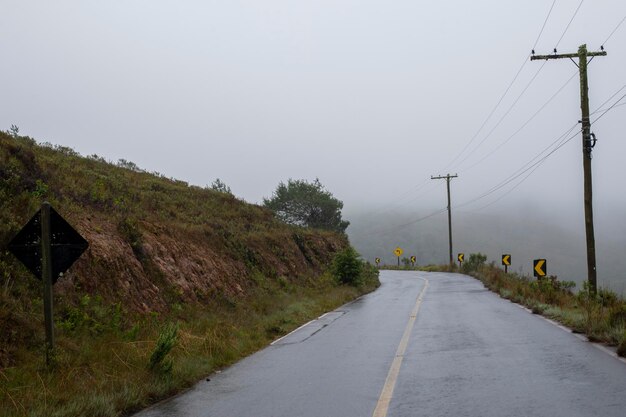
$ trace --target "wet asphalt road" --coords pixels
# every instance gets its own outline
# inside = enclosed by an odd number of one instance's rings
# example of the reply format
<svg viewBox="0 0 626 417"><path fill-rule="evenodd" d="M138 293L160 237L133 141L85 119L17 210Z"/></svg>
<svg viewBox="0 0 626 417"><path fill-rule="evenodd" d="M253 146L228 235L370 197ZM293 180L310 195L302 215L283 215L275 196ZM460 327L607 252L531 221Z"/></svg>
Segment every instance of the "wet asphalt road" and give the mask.
<svg viewBox="0 0 626 417"><path fill-rule="evenodd" d="M371 417L383 392L389 393L390 367L401 362L388 408L381 415L393 417L408 416L564 416L626 416L626 363L618 360L592 345L488 291L477 280L457 274L382 271L381 276L382 285L377 291L324 316L218 374L212 375L210 382L202 381L186 393L139 413L137 417L177 416L240 417ZM407 349L401 357L395 357L404 334ZM420 307L411 332L407 332L416 306ZM422 304L415 301L423 290Z"/></svg>

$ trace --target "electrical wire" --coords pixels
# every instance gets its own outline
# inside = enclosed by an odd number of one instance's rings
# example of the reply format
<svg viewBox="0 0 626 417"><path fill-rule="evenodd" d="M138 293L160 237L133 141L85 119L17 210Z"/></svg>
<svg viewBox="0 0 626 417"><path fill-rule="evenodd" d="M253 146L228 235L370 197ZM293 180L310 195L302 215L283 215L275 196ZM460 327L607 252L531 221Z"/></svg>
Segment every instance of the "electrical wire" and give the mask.
<svg viewBox="0 0 626 417"><path fill-rule="evenodd" d="M477 197L455 206L458 209L470 205L491 195L517 179L523 177L520 181L495 200L481 207L479 211L501 200L515 190L523 183L552 155L574 139L583 131L579 129L575 134L568 136L579 125L576 123L557 138L529 161L502 181L484 193ZM384 236L404 227L415 224L447 211L447 207L425 216L421 217L410 222L391 227L391 228L380 229L358 236L363 237L374 235ZM592 125L596 123L609 112L618 107L626 105L626 103L621 103L626 97L625 93L609 107L603 111L602 108L611 100L626 88L625 84L600 105L592 114L602 111L602 114L589 125Z"/></svg>
<svg viewBox="0 0 626 417"><path fill-rule="evenodd" d="M603 47L612 37L626 20L626 16L625 15L622 19L609 35L601 45Z"/></svg>
<svg viewBox="0 0 626 417"><path fill-rule="evenodd" d="M577 132L566 140L561 139L567 136L578 125L575 125L553 142L528 163L523 166L506 179L482 195L474 199L456 206L458 208L466 206L486 197L491 194L507 185L527 172L529 172L522 180L497 199L479 209L480 210L489 206L499 201L518 187L538 169L549 157L568 143L573 139L578 136L581 131ZM608 108L596 119L589 125L592 125L598 121L610 111L619 106L626 105L626 103L619 103L626 98L626 94L624 94ZM626 86L624 85L598 108L600 108L622 91ZM536 162L532 163L535 160L547 150L556 144L559 143L551 151ZM601 111L597 110L594 113Z"/></svg>
<svg viewBox="0 0 626 417"><path fill-rule="evenodd" d="M553 0L553 2L547 15L544 21L543 25L535 42L532 49L534 50L536 47L546 26L546 25L551 14L556 2L556 0Z"/></svg>
<svg viewBox="0 0 626 417"><path fill-rule="evenodd" d="M543 164L547 159L547 158L543 160L534 168L520 181L510 189L507 191L502 195L495 200L475 210L480 211L481 211L490 206L498 202L507 196L511 193L516 189L532 175L537 169L543 165Z"/></svg>
<svg viewBox="0 0 626 417"><path fill-rule="evenodd" d="M510 82L505 90L480 127L464 147L442 171L445 171L456 162L476 139L491 119L519 77L528 62L531 55L529 53L524 59L521 65L517 71L512 81ZM533 48L534 49L542 36L555 5L556 0L554 0L543 22L542 26L536 39ZM424 188L427 182L425 179L423 182L416 185L414 191L410 190L401 195L400 199L404 199L405 196L413 192ZM377 210L376 213L384 213L392 210L394 208L388 208L390 209ZM410 201L414 201L419 195L411 199ZM516 102L521 98L521 94L516 101ZM532 79L536 78L538 72ZM528 85L524 91L530 86ZM394 207L398 207L397 203ZM507 113L511 111L511 108ZM498 125L502 122L500 121Z"/></svg>
<svg viewBox="0 0 626 417"><path fill-rule="evenodd" d="M416 224L423 221L447 211L447 206L446 208L440 209L427 215L413 220L409 222L394 226L390 228L379 229L377 230L358 235L360 237L366 237L374 235L380 236L384 236L397 231L398 230L411 225Z"/></svg>
<svg viewBox="0 0 626 417"><path fill-rule="evenodd" d="M533 158L508 177L481 195L456 206L458 208L464 207L482 199L487 197L510 183L524 174L547 158L575 137L578 136L578 132L572 136L566 139L567 135L573 131L577 127L578 123L577 123L540 152ZM542 158L542 155L553 147L555 148L550 151ZM540 161L535 162L538 158Z"/></svg>
<svg viewBox="0 0 626 417"><path fill-rule="evenodd" d="M460 169L459 172L466 172L472 169L480 164L485 160L496 152L509 142L516 136L533 120L556 98L575 77L579 73L576 71L534 114L511 135L507 139L502 142L495 148L491 151L486 154L479 160L473 164L464 169Z"/></svg>
<svg viewBox="0 0 626 417"><path fill-rule="evenodd" d="M508 109L499 120L496 124L483 139L479 142L477 146L464 157L458 164L462 164L470 157L476 152L501 124L506 118L524 95L529 88L533 83L548 61L544 61L537 71L522 91Z"/></svg>
<svg viewBox="0 0 626 417"><path fill-rule="evenodd" d="M619 104L622 100L626 98L626 94L625 94L611 106L607 109L597 118L592 122L589 124L591 125L595 124L597 122L603 117L610 111L619 105Z"/></svg>
<svg viewBox="0 0 626 417"><path fill-rule="evenodd" d="M469 147L479 135L486 125L491 119L493 115L499 107L502 102L518 78L524 68L528 62L530 54L525 57L523 63L519 68L513 79L509 84L500 98L487 117L473 136L472 136L470 140L463 148L453 159L453 160L444 167L442 171L445 171L454 164Z"/></svg>
<svg viewBox="0 0 626 417"><path fill-rule="evenodd" d="M585 0L581 0L574 13L567 25L561 36L557 42L554 48L556 50L561 42L565 35L568 31L571 25L578 13L581 7Z"/></svg>
<svg viewBox="0 0 626 417"><path fill-rule="evenodd" d="M527 54L512 80L508 85L506 89L479 128L469 141L458 154L454 157L452 161L445 166L442 171L448 170L464 153L476 139L491 119L519 77L521 73L527 64L531 55L532 54ZM533 50L535 49L544 31L555 5L556 0L554 0L548 12L533 46Z"/></svg>

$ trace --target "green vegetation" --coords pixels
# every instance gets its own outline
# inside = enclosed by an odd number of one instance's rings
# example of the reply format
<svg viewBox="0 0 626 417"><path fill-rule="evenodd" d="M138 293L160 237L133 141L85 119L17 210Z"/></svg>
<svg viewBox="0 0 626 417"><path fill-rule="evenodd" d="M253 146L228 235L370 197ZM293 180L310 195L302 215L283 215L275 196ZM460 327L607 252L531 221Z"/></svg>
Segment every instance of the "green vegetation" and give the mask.
<svg viewBox="0 0 626 417"><path fill-rule="evenodd" d="M224 183L223 181L218 178L211 184L211 189L220 192L232 195L231 188Z"/></svg>
<svg viewBox="0 0 626 417"><path fill-rule="evenodd" d="M348 247L336 255L333 261L332 268L332 273L340 284L356 286L368 286L377 285L378 281L378 274L377 269L370 264L361 260L358 253L351 247Z"/></svg>
<svg viewBox="0 0 626 417"><path fill-rule="evenodd" d="M479 253L474 253L469 256L466 262L462 263L462 271L465 273L474 272L482 268L487 260L487 256L483 254Z"/></svg>
<svg viewBox="0 0 626 417"><path fill-rule="evenodd" d="M173 362L171 358L166 358L177 342L178 326L171 323L167 323L159 335L156 345L149 359L149 367L151 370L160 372L167 375L171 374L173 367Z"/></svg>
<svg viewBox="0 0 626 417"><path fill-rule="evenodd" d="M313 318L377 287L377 273L364 266L354 285L341 285L331 271L333 258L350 246L344 234L284 224L270 210L238 200L224 184L203 188L144 171L128 160L111 163L96 155L84 157L69 148L36 143L13 127L9 133L0 132L0 249L7 243L47 199L90 243L90 248L55 285L55 321L57 346L53 368L46 368L43 357L44 334L41 284L7 250L0 253L0 416L117 416L126 414L180 391L219 368L227 366Z"/></svg>
<svg viewBox="0 0 626 417"><path fill-rule="evenodd" d="M74 315L65 319L67 326L58 326L56 367L52 370L45 369L41 351L20 351L20 365L6 367L0 370L0 416L117 416L137 410L188 387L210 374L265 346L270 342L314 318L374 289L379 284L370 278L364 286L339 285L329 272L319 277L310 277L302 281L268 278L259 274L254 277L258 285L255 291L242 299L219 295L207 306L183 305L171 313L162 315L132 316L124 315L119 322L110 312L119 311L116 306L105 306L102 301L92 299L77 307Z"/></svg>
<svg viewBox="0 0 626 417"><path fill-rule="evenodd" d="M342 219L341 214L343 203L337 199L322 185L318 179L311 183L304 180L294 180L290 179L287 184L280 183L271 198L264 200L264 205L273 211L280 220L288 224L303 226L335 231L343 233L350 223Z"/></svg>
<svg viewBox="0 0 626 417"><path fill-rule="evenodd" d="M547 277L540 280L533 279L513 273L506 274L500 269L491 264L478 267L470 274L484 283L486 287L505 298L528 307L536 314L540 314L560 322L569 327L575 332L586 334L590 341L601 342L617 347L618 354L626 357L626 301L613 292L607 289L601 289L594 295L585 284L577 294L573 292L576 283L569 281L560 281L554 276Z"/></svg>

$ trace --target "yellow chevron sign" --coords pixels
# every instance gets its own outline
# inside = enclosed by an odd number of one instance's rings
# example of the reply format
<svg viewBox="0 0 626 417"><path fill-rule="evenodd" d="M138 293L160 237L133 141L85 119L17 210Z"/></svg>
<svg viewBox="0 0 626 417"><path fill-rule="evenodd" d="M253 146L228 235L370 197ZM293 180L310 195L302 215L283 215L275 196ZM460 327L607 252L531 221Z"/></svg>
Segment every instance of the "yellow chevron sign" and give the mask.
<svg viewBox="0 0 626 417"><path fill-rule="evenodd" d="M533 261L534 275L536 277L542 277L546 276L547 270L547 263L546 259L537 259Z"/></svg>
<svg viewBox="0 0 626 417"><path fill-rule="evenodd" d="M503 254L502 257L502 265L506 266L510 266L511 264L511 255L509 254Z"/></svg>
<svg viewBox="0 0 626 417"><path fill-rule="evenodd" d="M410 259L411 263L414 264L416 263L416 256L411 256Z"/></svg>
<svg viewBox="0 0 626 417"><path fill-rule="evenodd" d="M457 258L458 260L458 262L464 262L464 253L459 253Z"/></svg>
<svg viewBox="0 0 626 417"><path fill-rule="evenodd" d="M393 253L398 257L402 256L403 252L403 251L404 250L399 247L397 247L394 251Z"/></svg>
<svg viewBox="0 0 626 417"><path fill-rule="evenodd" d="M380 264L381 260L381 259L377 257L376 259L375 257L375 262L378 266Z"/></svg>

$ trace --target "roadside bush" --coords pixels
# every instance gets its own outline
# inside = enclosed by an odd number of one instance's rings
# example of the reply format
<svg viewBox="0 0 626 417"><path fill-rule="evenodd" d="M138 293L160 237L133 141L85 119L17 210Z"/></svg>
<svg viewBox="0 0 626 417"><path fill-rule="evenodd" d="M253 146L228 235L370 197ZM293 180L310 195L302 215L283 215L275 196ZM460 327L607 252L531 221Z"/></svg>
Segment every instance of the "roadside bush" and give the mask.
<svg viewBox="0 0 626 417"><path fill-rule="evenodd" d="M360 260L359 255L351 246L336 255L333 261L332 268L332 273L341 284L356 285L360 284L361 280L361 275L363 268L363 262Z"/></svg>
<svg viewBox="0 0 626 417"><path fill-rule="evenodd" d="M463 263L462 268L463 272L474 272L479 270L485 263L487 259L486 255L479 253L471 254L467 262Z"/></svg>

